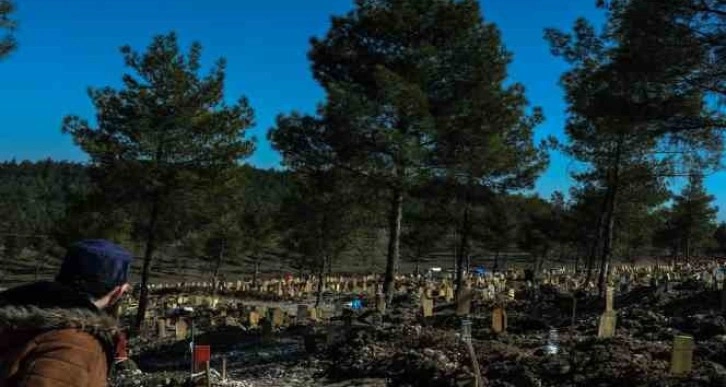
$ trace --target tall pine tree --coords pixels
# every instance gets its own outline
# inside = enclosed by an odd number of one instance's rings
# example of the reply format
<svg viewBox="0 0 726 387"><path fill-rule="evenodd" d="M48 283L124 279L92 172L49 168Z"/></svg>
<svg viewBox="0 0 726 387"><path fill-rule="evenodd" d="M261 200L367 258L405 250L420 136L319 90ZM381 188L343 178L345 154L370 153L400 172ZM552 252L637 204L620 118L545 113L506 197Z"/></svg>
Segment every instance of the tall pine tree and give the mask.
<svg viewBox="0 0 726 387"><path fill-rule="evenodd" d="M632 0L610 10L606 27L601 34L584 19L577 20L572 35L549 29L545 32L555 55L563 57L573 66L562 78L567 97L569 115L566 129L570 142L566 148L569 154L586 165L585 171L576 175L581 184L588 184L602 196L600 213L594 226L595 238L594 254L600 258L599 289L604 290L614 245L618 210L630 185L643 183L643 176L658 179L696 166L703 168L717 164L723 144L716 124L717 114L708 108L702 91L683 82L683 75L698 71L707 57L707 50L699 44L692 30L672 27L673 10L671 2L656 2L645 0ZM646 174L637 172L645 166Z"/></svg>
<svg viewBox="0 0 726 387"><path fill-rule="evenodd" d="M509 57L502 49L498 32L494 26L483 22L478 2L471 0L458 1L440 0L357 0L353 11L342 17L334 17L328 34L322 39L313 39L310 55L314 76L326 91L327 98L317 117L290 116L281 118L271 135L289 165L316 163L329 164L350 171L356 180L386 193L388 205L387 218L389 239L384 289L389 302L393 294L393 280L398 261L404 202L410 189L435 175L444 176L471 186L475 184L507 184L517 169L541 170L541 154L531 146L531 127L534 122L523 117L524 101L521 85L505 88L501 85Z"/></svg>
<svg viewBox="0 0 726 387"><path fill-rule="evenodd" d="M96 127L77 116L66 116L63 125L63 132L71 134L75 142L91 157L93 181L104 194L110 208L126 204L135 208L142 226L145 244L140 298L136 327L140 327L147 306L149 274L154 254L164 237L163 231L174 228L169 224L183 209L185 200L192 199L195 193L217 183L212 177L224 175L220 172L234 166L253 151L253 144L244 138L245 131L252 125L253 113L246 99L241 97L235 105L229 105L224 102L225 61L221 58L206 76L200 76L201 45L195 42L186 54L181 51L175 33L155 37L144 53L139 53L126 46L121 49L126 65L134 74L124 74L122 89L105 88L88 90L90 97L97 110Z"/></svg>
<svg viewBox="0 0 726 387"><path fill-rule="evenodd" d="M704 252L706 247L711 247L716 226L716 216L719 209L712 204L716 197L707 193L704 186L702 177L694 173L689 178L688 183L680 194L676 196L670 213L672 226L679 249L683 256L688 260L695 252Z"/></svg>

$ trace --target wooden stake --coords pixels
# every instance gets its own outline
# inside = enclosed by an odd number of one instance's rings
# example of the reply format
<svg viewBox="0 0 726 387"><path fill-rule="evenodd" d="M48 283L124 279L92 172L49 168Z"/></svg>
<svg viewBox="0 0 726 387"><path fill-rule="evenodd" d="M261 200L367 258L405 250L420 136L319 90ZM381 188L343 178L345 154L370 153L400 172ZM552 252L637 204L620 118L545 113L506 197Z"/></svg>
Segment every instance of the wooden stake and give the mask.
<svg viewBox="0 0 726 387"><path fill-rule="evenodd" d="M208 361L206 362L205 363L205 371L206 375L207 387L212 387L211 374L210 362Z"/></svg>
<svg viewBox="0 0 726 387"><path fill-rule="evenodd" d="M471 341L466 341L467 348L471 359L472 365L473 370L475 378L475 387L483 387L482 378L478 361L473 345Z"/></svg>
<svg viewBox="0 0 726 387"><path fill-rule="evenodd" d="M222 359L222 380L225 381L227 380L227 359L228 358L224 357Z"/></svg>

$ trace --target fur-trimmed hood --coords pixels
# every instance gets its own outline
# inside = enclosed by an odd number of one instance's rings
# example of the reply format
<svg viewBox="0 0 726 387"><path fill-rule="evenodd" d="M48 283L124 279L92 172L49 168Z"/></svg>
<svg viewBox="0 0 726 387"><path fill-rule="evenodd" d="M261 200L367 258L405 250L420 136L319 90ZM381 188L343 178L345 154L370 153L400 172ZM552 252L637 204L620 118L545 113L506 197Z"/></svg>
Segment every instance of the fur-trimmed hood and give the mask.
<svg viewBox="0 0 726 387"><path fill-rule="evenodd" d="M119 332L118 323L114 318L99 310L87 297L73 289L56 282L39 282L10 289L0 294L0 353L16 345L21 345L23 341L47 331L67 329L76 329L92 335L100 342L107 356L108 364L112 364L115 351L115 337Z"/></svg>
<svg viewBox="0 0 726 387"><path fill-rule="evenodd" d="M0 308L0 332L17 331L41 331L61 329L78 329L96 336L108 336L113 337L117 332L117 322L109 316L102 313L86 309L76 308L69 309L63 308L43 308L35 306L24 306L8 305Z"/></svg>

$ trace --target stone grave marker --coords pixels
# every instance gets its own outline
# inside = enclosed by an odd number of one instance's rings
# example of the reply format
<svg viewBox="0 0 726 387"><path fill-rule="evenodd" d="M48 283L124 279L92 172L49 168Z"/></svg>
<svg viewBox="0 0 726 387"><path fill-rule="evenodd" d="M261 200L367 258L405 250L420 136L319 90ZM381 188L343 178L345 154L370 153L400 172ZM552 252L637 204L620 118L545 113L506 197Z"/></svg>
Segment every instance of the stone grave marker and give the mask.
<svg viewBox="0 0 726 387"><path fill-rule="evenodd" d="M492 312L492 331L498 334L506 331L507 327L507 316L504 308L500 307L495 307Z"/></svg>
<svg viewBox="0 0 726 387"><path fill-rule="evenodd" d="M258 327L260 318L260 314L256 311L255 312L254 310L249 312L248 321L251 327L255 328Z"/></svg>
<svg viewBox="0 0 726 387"><path fill-rule="evenodd" d="M175 327L176 340L184 340L187 338L188 334L188 325L186 321L182 319L180 319L176 322Z"/></svg>
<svg viewBox="0 0 726 387"><path fill-rule="evenodd" d="M239 326L239 324L236 318L230 316L226 316L228 317L225 317L224 324L225 326L234 327Z"/></svg>
<svg viewBox="0 0 726 387"><path fill-rule="evenodd" d="M598 337L603 338L609 338L614 336L616 327L617 315L613 308L614 288L608 287L606 291L606 308L605 312L601 315L598 332Z"/></svg>
<svg viewBox="0 0 726 387"><path fill-rule="evenodd" d="M277 307L273 308L272 307L270 314L272 323L275 328L278 328L282 326L284 321L284 313L282 309Z"/></svg>
<svg viewBox="0 0 726 387"><path fill-rule="evenodd" d="M514 301L515 299L515 289L511 288L508 291L508 296L509 300Z"/></svg>
<svg viewBox="0 0 726 387"><path fill-rule="evenodd" d="M679 335L674 338L671 361L670 373L674 375L685 375L691 372L692 368L692 362L694 346L694 340L692 336L684 335Z"/></svg>
<svg viewBox="0 0 726 387"><path fill-rule="evenodd" d="M444 293L444 297L447 302L452 302L454 298L454 291L452 286L447 283L445 285Z"/></svg>
<svg viewBox="0 0 726 387"><path fill-rule="evenodd" d="M421 299L421 303L423 315L424 318L432 317L433 316L433 312L434 304L433 298L428 297L427 295L423 295Z"/></svg>

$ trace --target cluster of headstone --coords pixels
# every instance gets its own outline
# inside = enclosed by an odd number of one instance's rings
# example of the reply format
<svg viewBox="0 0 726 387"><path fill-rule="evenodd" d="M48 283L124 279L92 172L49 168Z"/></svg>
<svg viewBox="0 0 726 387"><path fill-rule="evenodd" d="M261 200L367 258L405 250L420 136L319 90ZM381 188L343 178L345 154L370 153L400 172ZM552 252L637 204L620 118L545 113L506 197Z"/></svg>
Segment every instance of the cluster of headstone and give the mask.
<svg viewBox="0 0 726 387"><path fill-rule="evenodd" d="M168 332L174 332L177 340L187 339L190 333L191 318L156 315L155 311L167 311L183 307L204 308L220 311L211 319L211 325L244 326L261 329L263 336L269 336L273 330L293 323L302 324L331 317L325 310L313 308L306 304L299 304L294 317L281 309L235 303L231 307L224 299L224 292L255 292L283 297L313 297L319 288L316 278L287 277L254 282L242 280L221 283L217 289L223 294L214 297L193 294L214 289L214 284L201 282L151 285L152 290L172 289L182 293L173 297L157 298L148 310L147 321L156 328L158 337L169 337ZM554 287L564 292L576 291L597 292L596 279L598 273L592 273L591 280L585 280L587 274L572 267L559 267L534 274L530 271L513 269L502 272L469 273L463 280L463 285L456 295L453 278L445 276L437 279L410 275L395 276L394 288L398 292L417 294L420 304L420 316L426 319L434 316L438 305L453 303L457 314L465 323L472 312L472 301L491 306L491 332L504 333L507 329L507 307L520 294L514 289L535 289L535 283ZM723 306L726 311L726 269L716 261L693 264L636 266L632 265L612 265L605 295L605 307L599 321L598 337L609 338L616 335L617 317L614 302L616 292L626 293L639 286L657 287L662 292L671 292L677 284L687 281L701 282L706 289L720 290L723 295ZM327 293L371 295L366 306L385 314L386 303L381 290L382 278L371 275L361 276L339 276L327 278L323 288ZM676 375L690 372L693 349L693 337L679 336L674 339L671 372Z"/></svg>

